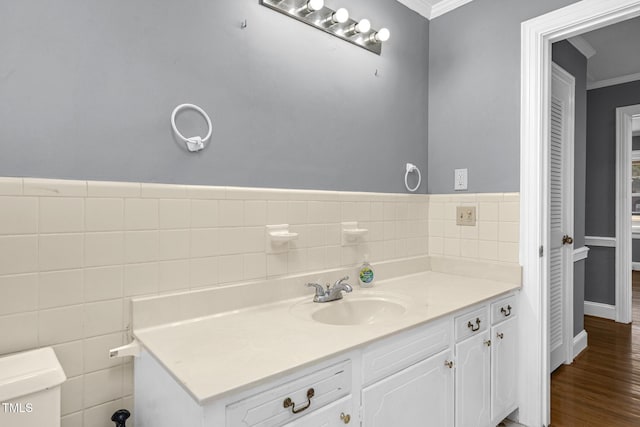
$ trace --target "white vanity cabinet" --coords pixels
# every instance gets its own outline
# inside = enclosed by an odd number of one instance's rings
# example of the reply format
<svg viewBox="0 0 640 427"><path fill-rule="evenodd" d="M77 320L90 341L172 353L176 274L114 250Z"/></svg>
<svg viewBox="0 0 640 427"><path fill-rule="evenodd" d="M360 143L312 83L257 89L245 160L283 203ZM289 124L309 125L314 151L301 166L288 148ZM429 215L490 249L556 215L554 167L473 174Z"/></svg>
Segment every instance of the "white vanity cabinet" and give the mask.
<svg viewBox="0 0 640 427"><path fill-rule="evenodd" d="M453 427L453 369L449 366L453 356L451 350L447 350L413 365L374 384L362 390L362 427L385 427L394 426Z"/></svg>
<svg viewBox="0 0 640 427"><path fill-rule="evenodd" d="M236 392L206 399L199 403L155 357L145 350L135 360L135 422L137 427L314 427L334 427L348 425L367 427L493 427L516 408L517 364L517 349L516 296L512 294L463 311L454 312L352 349L303 367L244 388Z"/></svg>
<svg viewBox="0 0 640 427"><path fill-rule="evenodd" d="M517 408L517 362L518 358L517 349L518 343L517 320L516 316L517 312L516 299L514 295L496 302L492 304L492 321L493 325L491 329L492 345L491 368L492 377L491 384L492 419L500 421Z"/></svg>
<svg viewBox="0 0 640 427"><path fill-rule="evenodd" d="M490 402L491 378L491 341L489 335L488 314L486 306L469 313L456 317L456 335L457 341L455 347L456 359L455 372L456 378L455 385L456 395L455 399L456 427L484 427L490 424L491 416L491 406Z"/></svg>
<svg viewBox="0 0 640 427"><path fill-rule="evenodd" d="M517 348L516 297L512 295L472 311L456 317L456 340L455 351L456 365L455 396L456 427L481 427L494 426L517 408L516 394L517 374Z"/></svg>
<svg viewBox="0 0 640 427"><path fill-rule="evenodd" d="M453 353L450 348L452 333L451 319L444 319L395 336L366 348L363 353L363 379L364 387L361 394L362 427L415 426L453 427L453 379Z"/></svg>

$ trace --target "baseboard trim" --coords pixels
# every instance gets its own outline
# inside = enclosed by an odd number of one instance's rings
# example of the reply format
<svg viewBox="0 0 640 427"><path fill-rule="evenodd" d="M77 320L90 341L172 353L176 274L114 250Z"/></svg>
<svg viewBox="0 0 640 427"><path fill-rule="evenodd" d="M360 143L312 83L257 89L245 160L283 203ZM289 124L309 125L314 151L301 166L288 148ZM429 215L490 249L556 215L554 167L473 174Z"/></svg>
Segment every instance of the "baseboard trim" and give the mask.
<svg viewBox="0 0 640 427"><path fill-rule="evenodd" d="M633 262L632 265L632 270L636 271L640 271L640 262Z"/></svg>
<svg viewBox="0 0 640 427"><path fill-rule="evenodd" d="M587 315L613 320L617 319L616 318L616 306L612 305L586 301L584 303L584 314Z"/></svg>
<svg viewBox="0 0 640 427"><path fill-rule="evenodd" d="M588 336L586 331L583 330L575 336L573 340L573 357L574 359L583 351L587 348L588 342Z"/></svg>

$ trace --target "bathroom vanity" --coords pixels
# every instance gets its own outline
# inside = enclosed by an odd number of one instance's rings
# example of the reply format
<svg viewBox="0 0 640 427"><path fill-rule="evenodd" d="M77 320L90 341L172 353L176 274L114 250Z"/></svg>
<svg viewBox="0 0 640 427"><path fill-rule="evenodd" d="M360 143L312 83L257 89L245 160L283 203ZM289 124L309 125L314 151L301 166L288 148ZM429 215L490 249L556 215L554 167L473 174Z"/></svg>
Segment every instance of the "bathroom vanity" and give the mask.
<svg viewBox="0 0 640 427"><path fill-rule="evenodd" d="M519 284L429 271L382 280L373 290L356 289L341 300L328 303L312 303L313 294L195 318L136 328L134 332L143 350L135 360L135 414L137 427L300 426L309 427L355 425L386 427L390 426L479 427L494 426L517 408L517 300ZM140 301L141 305L172 306L180 311L196 300L204 301L212 295L169 296L163 301L152 300Z"/></svg>

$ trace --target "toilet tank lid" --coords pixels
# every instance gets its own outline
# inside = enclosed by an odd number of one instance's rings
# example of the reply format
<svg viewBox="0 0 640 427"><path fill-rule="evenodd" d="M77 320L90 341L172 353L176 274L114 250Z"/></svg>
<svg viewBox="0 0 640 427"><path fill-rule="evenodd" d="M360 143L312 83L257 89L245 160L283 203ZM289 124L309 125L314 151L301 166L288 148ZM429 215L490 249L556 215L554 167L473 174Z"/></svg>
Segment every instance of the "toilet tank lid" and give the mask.
<svg viewBox="0 0 640 427"><path fill-rule="evenodd" d="M6 401L57 386L64 382L66 379L64 372L52 348L48 347L24 352L0 358L0 402Z"/></svg>

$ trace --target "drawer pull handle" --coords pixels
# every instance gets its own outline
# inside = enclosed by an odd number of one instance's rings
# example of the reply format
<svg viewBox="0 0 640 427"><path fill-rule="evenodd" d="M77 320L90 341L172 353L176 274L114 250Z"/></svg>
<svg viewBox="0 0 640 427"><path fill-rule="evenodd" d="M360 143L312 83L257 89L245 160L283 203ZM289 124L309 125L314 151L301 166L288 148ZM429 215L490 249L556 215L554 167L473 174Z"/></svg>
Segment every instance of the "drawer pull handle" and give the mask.
<svg viewBox="0 0 640 427"><path fill-rule="evenodd" d="M503 306L501 309L501 313L506 317L510 316L512 308L510 305L508 305L506 310Z"/></svg>
<svg viewBox="0 0 640 427"><path fill-rule="evenodd" d="M311 398L314 397L315 392L313 388L309 388L307 392L307 402L305 406L298 409L296 409L296 404L289 397L285 399L283 403L283 407L286 408L292 407L292 413L295 414L302 412L307 409L311 406Z"/></svg>
<svg viewBox="0 0 640 427"><path fill-rule="evenodd" d="M471 321L469 321L467 327L471 329L472 332L478 331L480 329L480 325L481 321L479 318L476 318L475 324L476 324L475 328L473 324Z"/></svg>
<svg viewBox="0 0 640 427"><path fill-rule="evenodd" d="M345 423L343 424L347 424L349 423L351 418L349 414L345 414L344 412L340 414L340 419Z"/></svg>
<svg viewBox="0 0 640 427"><path fill-rule="evenodd" d="M504 337L504 333L497 333L497 337L501 339L505 338Z"/></svg>

